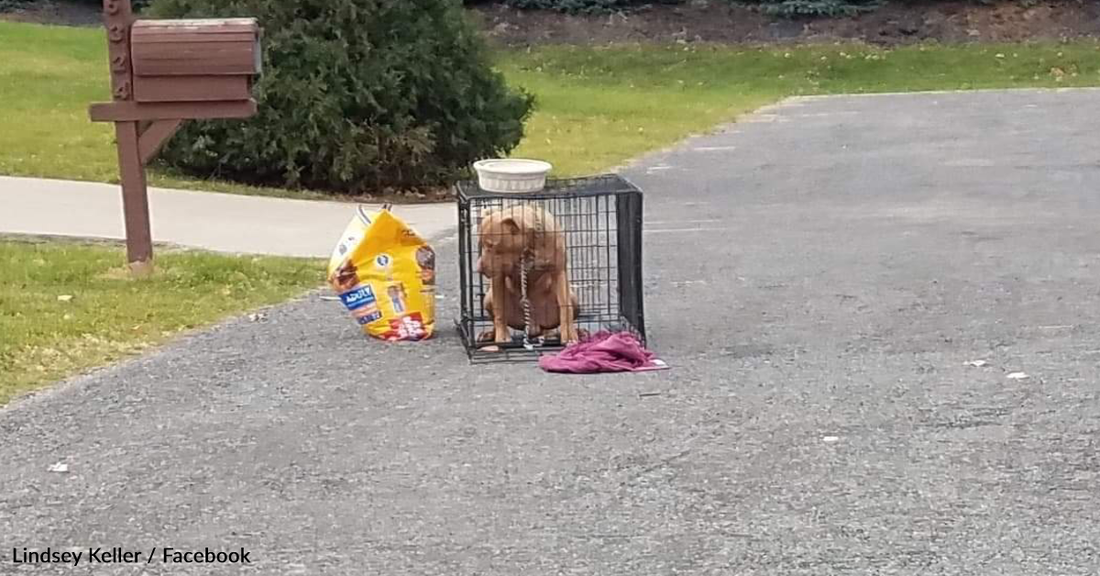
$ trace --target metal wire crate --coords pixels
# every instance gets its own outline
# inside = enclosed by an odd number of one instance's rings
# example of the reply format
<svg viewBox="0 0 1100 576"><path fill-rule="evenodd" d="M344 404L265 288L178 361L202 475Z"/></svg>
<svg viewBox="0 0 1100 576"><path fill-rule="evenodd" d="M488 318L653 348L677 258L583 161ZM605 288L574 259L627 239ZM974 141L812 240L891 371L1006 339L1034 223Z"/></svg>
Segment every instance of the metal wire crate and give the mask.
<svg viewBox="0 0 1100 576"><path fill-rule="evenodd" d="M564 241L568 279L576 298L575 323L581 336L605 330L630 330L644 343L645 337L642 274L642 193L631 183L616 174L574 179L550 179L541 192L517 194L492 193L480 189L475 181L464 181L456 185L459 228L459 275L461 287L461 316L456 321L463 343L472 362L512 361L533 361L542 353L562 349L560 330L544 330L537 337L513 327L511 342L479 341L479 335L493 330L492 316L486 308L486 296L492 281L480 272L478 265L483 243L493 243L481 226L487 215L504 211L509 214L535 207L533 214L547 212L560 228ZM511 267L508 282L514 296L522 282L519 270ZM532 297L532 307L540 304ZM512 239L513 244L527 240Z"/></svg>

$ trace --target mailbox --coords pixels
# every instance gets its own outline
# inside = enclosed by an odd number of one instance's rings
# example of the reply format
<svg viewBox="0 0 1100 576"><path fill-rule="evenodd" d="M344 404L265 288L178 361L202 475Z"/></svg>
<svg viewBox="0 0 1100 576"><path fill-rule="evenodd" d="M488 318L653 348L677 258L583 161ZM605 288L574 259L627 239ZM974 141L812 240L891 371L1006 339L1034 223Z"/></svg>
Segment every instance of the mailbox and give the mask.
<svg viewBox="0 0 1100 576"><path fill-rule="evenodd" d="M261 31L255 19L239 18L235 19L170 20L135 20L131 30L130 44L133 75L133 100L139 103L181 102L245 101L250 99L253 78L261 72Z"/></svg>
<svg viewBox="0 0 1100 576"><path fill-rule="evenodd" d="M130 0L102 0L108 51L112 102L91 104L88 112L93 121L114 123L118 153L128 261L133 275L144 275L152 271L153 250L145 166L185 120L246 118L256 114L257 106L250 93L254 77L261 72L261 31L256 20L247 18L187 20L135 20Z"/></svg>

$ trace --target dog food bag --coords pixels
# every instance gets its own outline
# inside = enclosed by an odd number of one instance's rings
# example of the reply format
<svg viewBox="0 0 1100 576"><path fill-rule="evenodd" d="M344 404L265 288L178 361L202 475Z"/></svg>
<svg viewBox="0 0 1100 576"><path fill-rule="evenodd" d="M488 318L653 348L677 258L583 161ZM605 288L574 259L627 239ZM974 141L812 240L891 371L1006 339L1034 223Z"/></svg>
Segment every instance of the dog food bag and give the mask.
<svg viewBox="0 0 1100 576"><path fill-rule="evenodd" d="M344 305L367 335L389 341L420 340L430 337L434 332L435 280L435 254L430 245L405 223L385 208L376 212L369 212L361 206L345 230L331 257L328 268L328 280Z"/></svg>

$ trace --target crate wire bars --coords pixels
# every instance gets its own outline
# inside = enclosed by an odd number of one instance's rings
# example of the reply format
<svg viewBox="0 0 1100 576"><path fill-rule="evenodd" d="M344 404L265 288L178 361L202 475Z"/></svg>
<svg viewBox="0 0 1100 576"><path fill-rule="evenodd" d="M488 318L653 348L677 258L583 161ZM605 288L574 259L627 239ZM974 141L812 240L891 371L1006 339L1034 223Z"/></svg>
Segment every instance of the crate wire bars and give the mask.
<svg viewBox="0 0 1100 576"><path fill-rule="evenodd" d="M642 194L638 188L617 174L583 178L549 180L541 192L517 194L486 192L472 180L456 184L459 227L460 318L455 321L471 362L534 361L541 353L559 350L563 347L558 321L558 308L549 272L562 245L556 239L563 238L568 281L575 296L574 318L580 337L604 330L633 332L644 344L645 336L642 275ZM511 326L510 342L494 342L489 273L500 266L506 269L507 298L497 298L505 303L505 317ZM529 309L525 309L521 295L525 263ZM510 215L513 223L503 222ZM483 251L490 244L495 250ZM560 235L553 230L555 221Z"/></svg>

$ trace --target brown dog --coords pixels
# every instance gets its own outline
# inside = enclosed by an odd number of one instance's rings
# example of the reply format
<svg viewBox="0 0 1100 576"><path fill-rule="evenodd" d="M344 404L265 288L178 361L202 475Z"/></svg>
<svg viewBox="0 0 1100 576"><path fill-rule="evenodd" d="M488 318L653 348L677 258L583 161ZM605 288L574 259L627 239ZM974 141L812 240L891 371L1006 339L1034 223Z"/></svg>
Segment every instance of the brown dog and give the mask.
<svg viewBox="0 0 1100 576"><path fill-rule="evenodd" d="M478 339L500 343L511 341L509 327L519 330L525 329L525 317L522 302L522 268L527 267L527 294L530 305L531 321L528 336L537 337L558 327L564 343L579 340L575 322L578 300L569 282L568 276L565 234L553 216L541 207L525 204L497 209L486 214L480 222L478 271L491 280L483 304L493 321L493 329L483 332Z"/></svg>

